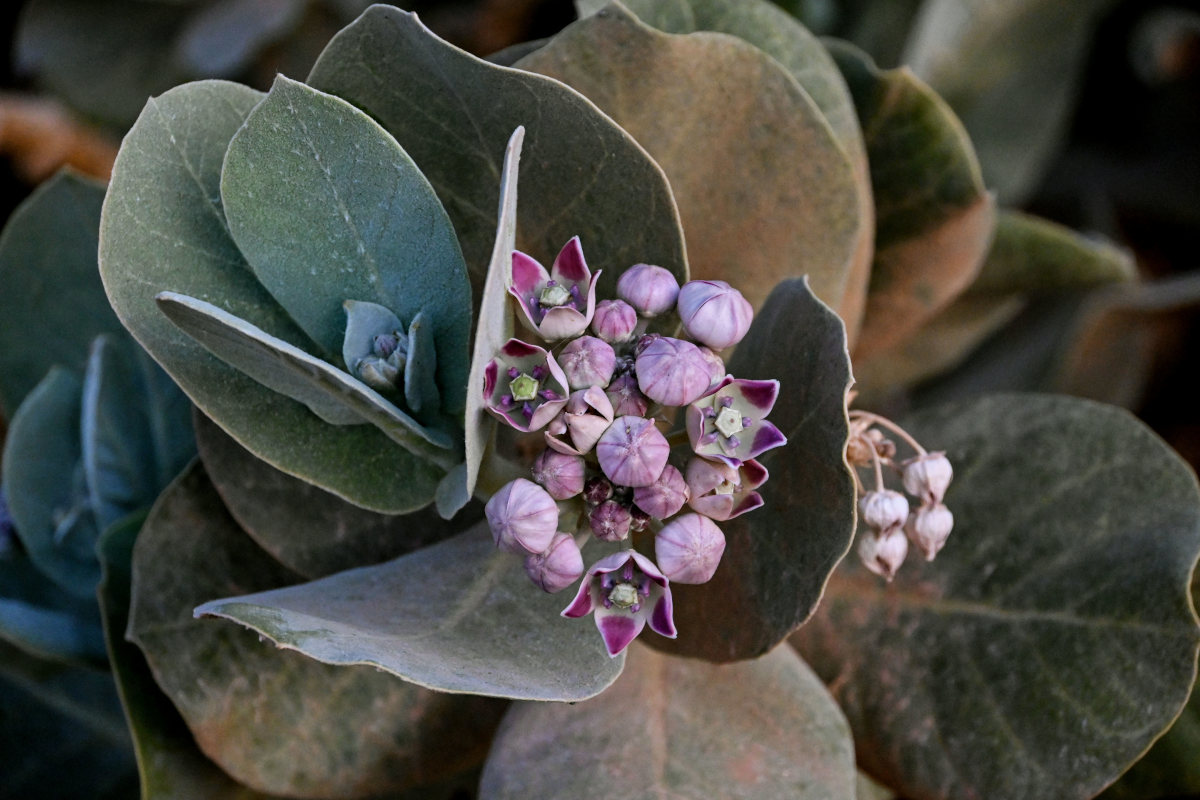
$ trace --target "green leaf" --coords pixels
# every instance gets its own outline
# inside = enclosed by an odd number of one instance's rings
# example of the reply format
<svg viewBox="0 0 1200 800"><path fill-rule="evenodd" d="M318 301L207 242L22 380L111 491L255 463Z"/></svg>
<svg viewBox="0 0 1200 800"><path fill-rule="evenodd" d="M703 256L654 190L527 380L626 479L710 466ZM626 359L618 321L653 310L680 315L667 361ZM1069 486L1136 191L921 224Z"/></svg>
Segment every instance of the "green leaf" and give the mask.
<svg viewBox="0 0 1200 800"><path fill-rule="evenodd" d="M307 80L311 86L350 101L379 121L409 154L437 192L453 222L470 272L474 296L481 296L494 239L499 175L504 144L515 127L526 126L523 204L517 247L548 265L568 239L579 234L590 265L603 267L598 295L613 296L617 277L627 267L640 262L660 264L686 281L687 265L679 222L670 187L661 170L631 138L587 100L553 80L481 61L436 38L411 14L380 5L372 7L331 41Z"/></svg>
<svg viewBox="0 0 1200 800"><path fill-rule="evenodd" d="M1127 413L1086 401L1040 395L1003 395L929 410L903 426L926 446L946 450L957 474L945 500L955 517L954 532L934 563L911 558L889 585L849 558L835 574L817 614L792 640L833 690L855 733L859 765L906 797L1089 798L1124 771L1175 718L1192 688L1200 635L1188 595L1191 569L1200 551L1200 496L1192 470L1148 430Z"/></svg>
<svg viewBox="0 0 1200 800"><path fill-rule="evenodd" d="M771 479L759 489L766 505L720 525L727 540L725 555L712 581L702 585L672 585L678 640L650 639L648 644L667 652L716 661L728 661L758 656L770 650L811 614L833 569L850 547L855 521L855 484L842 455L848 434L846 395L852 379L841 320L815 297L802 279L783 281L771 295L727 367L732 375L743 378L780 380L779 398L769 418L788 438L788 443L760 458Z"/></svg>
<svg viewBox="0 0 1200 800"><path fill-rule="evenodd" d="M863 326L854 350L856 362L883 356L964 291L977 274L991 238L994 222L994 201L986 191L969 138L946 104L906 68L881 72L866 55L846 43L829 42L830 49L850 87L864 133L875 205L875 250Z"/></svg>
<svg viewBox="0 0 1200 800"><path fill-rule="evenodd" d="M192 76L230 77L251 67L253 59L260 51L284 37L300 23L305 9L304 0L225 0L219 3L193 4L194 10L178 35L173 51L178 62L186 66Z"/></svg>
<svg viewBox="0 0 1200 800"><path fill-rule="evenodd" d="M441 471L408 453L372 426L337 427L326 424L305 407L270 390L221 361L181 331L160 312L153 298L162 291L174 291L208 302L309 353L316 348L255 279L228 233L220 200L220 168L228 143L262 95L235 84L209 80L182 86L151 100L126 138L116 163L101 222L100 268L107 292L123 323L199 407L260 458L293 475L323 487L359 505L381 511L409 511L430 501Z"/></svg>
<svg viewBox="0 0 1200 800"><path fill-rule="evenodd" d="M81 461L80 426L80 399L82 388L80 380L64 368L54 367L27 397L13 418L3 453L3 488L20 540L33 563L63 589L78 598L93 598L100 568L94 557L94 544L99 533L91 507Z"/></svg>
<svg viewBox="0 0 1200 800"><path fill-rule="evenodd" d="M447 466L452 462L448 452L455 444L447 432L425 428L373 389L348 373L321 360L204 301L172 292L162 292L156 298L159 307L170 320L227 363L272 389L303 403L324 421L332 425L372 424L395 442L421 458Z"/></svg>
<svg viewBox="0 0 1200 800"><path fill-rule="evenodd" d="M561 80L585 94L644 146L669 176L687 237L693 277L730 279L757 308L776 281L808 273L816 295L837 306L843 299L861 225L853 167L817 104L778 63L756 47L732 37L707 32L674 37L646 26L616 4L565 29L548 44L518 62L518 66ZM747 135L747 120L753 120L754 135Z"/></svg>
<svg viewBox="0 0 1200 800"><path fill-rule="evenodd" d="M710 797L773 800L855 800L854 751L845 719L814 673L786 645L755 661L719 666L665 656L636 645L630 648L628 668L615 685L599 697L576 704L520 703L511 706L489 755L480 787L480 800L565 800L602 795L634 799ZM554 758L547 758L548 747L553 747Z"/></svg>
<svg viewBox="0 0 1200 800"><path fill-rule="evenodd" d="M81 428L83 465L93 513L100 531L132 512L150 507L161 491L195 455L195 442L191 427L191 406L186 397L161 369L129 337L104 335L94 343L83 385Z"/></svg>
<svg viewBox="0 0 1200 800"><path fill-rule="evenodd" d="M1067 4L1050 0L1014 0L998 4L985 0L931 0L921 6L901 60L943 97L961 118L979 154L987 185L996 189L1004 205L1021 204L1037 184L1064 137L1096 25L1113 0L1088 0Z"/></svg>
<svg viewBox="0 0 1200 800"><path fill-rule="evenodd" d="M593 625L559 616L569 598L546 594L531 584L518 558L497 550L485 523L480 523L455 537L386 564L347 571L303 585L207 602L195 609L196 616L219 616L243 624L281 645L328 664L370 664L413 683L440 691L489 695L519 699L576 701L599 694L621 673L623 657L609 658Z"/></svg>
<svg viewBox="0 0 1200 800"><path fill-rule="evenodd" d="M65 591L38 569L20 547L10 545L0 548L0 639L5 641L40 659L55 660L83 666L95 666L104 664L105 656L99 616L91 598L80 598Z"/></svg>
<svg viewBox="0 0 1200 800"><path fill-rule="evenodd" d="M466 271L453 227L431 186L408 156L384 129L349 103L280 76L229 144L221 175L221 195L230 232L259 281L321 349L327 359L341 353L345 331L343 300L364 300L386 306L408 324L423 310L437 345L438 380L449 413L462 411L468 360L467 348L471 321L471 297Z"/></svg>
<svg viewBox="0 0 1200 800"><path fill-rule="evenodd" d="M404 516L381 515L355 506L325 491L280 472L248 452L201 414L195 415L196 436L207 473L234 519L260 547L283 565L306 578L317 578L350 568L389 560L446 538L462 530L465 522L446 523L430 507ZM468 522L479 518L482 510L474 506L466 516Z"/></svg>
<svg viewBox="0 0 1200 800"><path fill-rule="evenodd" d="M169 488L144 525L134 551L129 634L146 656L157 681L180 712L201 749L235 779L259 791L290 796L373 796L440 781L444 775L473 767L482 757L504 705L484 698L452 696L430 692L366 666L335 667L277 649L237 626L192 618L192 608L204 599L220 593L256 591L298 580L255 546L229 517L203 471L195 467Z"/></svg>
<svg viewBox="0 0 1200 800"><path fill-rule="evenodd" d="M0 332L0 416L10 420L23 399L56 363L74 369L83 366L93 337L105 332L119 332L121 327L108 302L98 276L96 256L100 211L105 191L103 185L64 170L36 189L13 213L0 236Z"/></svg>

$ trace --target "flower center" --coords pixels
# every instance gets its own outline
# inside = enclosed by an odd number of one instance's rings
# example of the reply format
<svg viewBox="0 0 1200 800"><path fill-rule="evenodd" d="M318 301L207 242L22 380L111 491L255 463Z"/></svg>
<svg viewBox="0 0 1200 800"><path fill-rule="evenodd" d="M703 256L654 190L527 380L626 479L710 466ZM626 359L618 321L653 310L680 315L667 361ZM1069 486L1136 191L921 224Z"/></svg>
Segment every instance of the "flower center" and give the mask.
<svg viewBox="0 0 1200 800"><path fill-rule="evenodd" d="M518 377L512 379L509 386L512 397L515 402L525 402L534 400L537 396L540 382L530 375L522 372Z"/></svg>
<svg viewBox="0 0 1200 800"><path fill-rule="evenodd" d="M541 291L538 298L540 303L543 307L557 307L565 305L572 299L569 291L565 288L551 280Z"/></svg>
<svg viewBox="0 0 1200 800"><path fill-rule="evenodd" d="M714 494L721 495L731 495L737 493L740 488L740 484L729 480L723 480L714 490Z"/></svg>
<svg viewBox="0 0 1200 800"><path fill-rule="evenodd" d="M731 437L742 431L744 426L741 413L732 407L724 407L719 411L714 424L717 430L725 437Z"/></svg>
<svg viewBox="0 0 1200 800"><path fill-rule="evenodd" d="M640 598L637 586L631 583L624 582L620 582L615 584L608 594L609 601L614 605L622 609L629 609L638 604Z"/></svg>

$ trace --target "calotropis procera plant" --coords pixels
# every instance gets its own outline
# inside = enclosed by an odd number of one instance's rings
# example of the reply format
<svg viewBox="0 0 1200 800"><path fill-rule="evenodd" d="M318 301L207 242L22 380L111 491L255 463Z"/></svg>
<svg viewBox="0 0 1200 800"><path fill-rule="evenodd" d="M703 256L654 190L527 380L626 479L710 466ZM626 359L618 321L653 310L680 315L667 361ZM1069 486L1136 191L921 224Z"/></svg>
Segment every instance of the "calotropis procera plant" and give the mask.
<svg viewBox="0 0 1200 800"><path fill-rule="evenodd" d="M935 94L905 71L881 71L852 48L820 41L768 4L743 0L680 0L599 7L509 67L477 60L441 42L405 12L376 6L334 39L304 83L280 77L267 95L227 82L188 83L150 101L123 144L104 204L99 243L101 277L119 319L194 401L201 457L165 491L136 537L126 629L118 582L105 590L109 646L130 719L146 796L251 790L290 797L446 796L477 779L480 797L577 797L604 785L616 796L854 797L854 762L906 797L1086 798L1116 778L1176 716L1192 685L1198 638L1187 582L1200 545L1200 500L1190 471L1136 421L1119 412L1066 398L1004 395L921 411L896 427L953 464L953 482L928 452L898 477L876 415L847 409L850 357L887 365L961 302L1012 293L1035 262L1069 285L1121 277L1123 267L1077 237L1006 216L1000 226L964 132ZM952 508L954 533L933 562L911 557L890 583L845 557L853 543L858 489L846 448L868 490L913 493L927 509ZM787 446L754 450L766 409ZM934 514L914 535L926 556L942 544ZM612 655L643 621L658 632ZM563 612L598 614L602 636ZM130 531L100 554L116 566Z"/></svg>

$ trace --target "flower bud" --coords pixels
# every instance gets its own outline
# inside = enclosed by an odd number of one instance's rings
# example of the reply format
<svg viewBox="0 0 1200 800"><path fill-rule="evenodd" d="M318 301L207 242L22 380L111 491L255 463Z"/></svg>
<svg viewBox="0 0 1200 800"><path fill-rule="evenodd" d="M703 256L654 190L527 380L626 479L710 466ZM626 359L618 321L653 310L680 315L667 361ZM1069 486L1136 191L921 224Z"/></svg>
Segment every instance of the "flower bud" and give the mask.
<svg viewBox="0 0 1200 800"><path fill-rule="evenodd" d="M564 500L581 493L583 489L586 465L583 456L566 454L547 448L536 460L532 468L533 479L539 484L556 500Z"/></svg>
<svg viewBox="0 0 1200 800"><path fill-rule="evenodd" d="M689 342L664 336L645 337L646 346L639 345L635 366L639 388L646 397L665 406L685 406L695 401L707 392L711 384L711 372L710 365L697 346Z"/></svg>
<svg viewBox="0 0 1200 800"><path fill-rule="evenodd" d="M926 505L935 505L941 503L953 475L953 470L950 462L942 451L917 456L904 462L903 482L906 490Z"/></svg>
<svg viewBox="0 0 1200 800"><path fill-rule="evenodd" d="M649 486L634 489L633 497L635 505L653 518L666 519L677 513L687 501L689 496L687 484L679 470L668 464L663 469L657 480Z"/></svg>
<svg viewBox="0 0 1200 800"><path fill-rule="evenodd" d="M625 271L617 282L617 295L642 315L652 317L670 311L675 305L679 290L678 282L672 273L663 267L645 264L637 264Z"/></svg>
<svg viewBox="0 0 1200 800"><path fill-rule="evenodd" d="M644 416L649 408L649 402L638 386L637 378L632 374L623 374L612 381L605 390L613 409L614 416Z"/></svg>
<svg viewBox="0 0 1200 800"><path fill-rule="evenodd" d="M558 508L554 500L546 490L529 480L520 478L503 486L485 505L485 514L497 547L503 551L521 554L530 553L542 553L548 548L557 530Z"/></svg>
<svg viewBox="0 0 1200 800"><path fill-rule="evenodd" d="M887 490L871 491L864 494L859 503L860 514L864 522L878 533L901 529L908 517L909 506L905 497L898 492Z"/></svg>
<svg viewBox="0 0 1200 800"><path fill-rule="evenodd" d="M702 344L719 351L740 341L748 331L753 315L752 307L739 292L724 281L690 281L680 289L677 302L679 315L685 330L691 338Z"/></svg>
<svg viewBox="0 0 1200 800"><path fill-rule="evenodd" d="M700 346L699 349L701 355L705 361L708 368L710 380L709 389L716 387L723 380L726 375L725 365L722 359L711 349L705 346Z"/></svg>
<svg viewBox="0 0 1200 800"><path fill-rule="evenodd" d="M592 505L597 505L611 498L614 492L612 484L608 479L600 476L595 476L586 480L583 495L586 502Z"/></svg>
<svg viewBox="0 0 1200 800"><path fill-rule="evenodd" d="M593 386L606 387L611 380L615 364L615 354L612 347L606 342L591 336L582 336L569 342L560 353L557 360L565 375L569 386L572 390L586 389Z"/></svg>
<svg viewBox="0 0 1200 800"><path fill-rule="evenodd" d="M596 307L591 327L594 333L606 342L615 343L625 342L632 338L638 322L637 314L633 307L621 300L602 300Z"/></svg>
<svg viewBox="0 0 1200 800"><path fill-rule="evenodd" d="M632 487L649 486L658 478L666 464L670 449L668 442L651 420L639 417L625 416L614 421L600 438L596 446L597 457L603 473L617 485Z"/></svg>
<svg viewBox="0 0 1200 800"><path fill-rule="evenodd" d="M583 575L584 565L581 552L573 537L564 533L556 533L545 552L528 556L525 561L525 570L530 579L547 593L557 592L571 585Z"/></svg>
<svg viewBox="0 0 1200 800"><path fill-rule="evenodd" d="M701 584L711 579L719 564L726 545L725 538L719 527L710 519L699 514L689 513L672 520L655 536L655 550L656 560L664 575L670 580L678 583Z"/></svg>
<svg viewBox="0 0 1200 800"><path fill-rule="evenodd" d="M913 544L917 546L928 561L932 561L945 543L953 527L953 515L945 505L939 504L930 506L922 506L908 518L904 531Z"/></svg>
<svg viewBox="0 0 1200 800"><path fill-rule="evenodd" d="M618 502L614 500L608 500L593 508L589 514L589 524L593 533L602 541L615 542L624 540L629 536L631 520L630 511Z"/></svg>
<svg viewBox="0 0 1200 800"><path fill-rule="evenodd" d="M370 387L378 391L387 392L395 391L400 377L400 370L383 358L369 356L362 359L354 366L359 378Z"/></svg>
<svg viewBox="0 0 1200 800"><path fill-rule="evenodd" d="M901 528L897 527L878 535L872 531L866 532L860 537L858 548L859 557L867 568L890 582L905 559L908 549L908 541Z"/></svg>

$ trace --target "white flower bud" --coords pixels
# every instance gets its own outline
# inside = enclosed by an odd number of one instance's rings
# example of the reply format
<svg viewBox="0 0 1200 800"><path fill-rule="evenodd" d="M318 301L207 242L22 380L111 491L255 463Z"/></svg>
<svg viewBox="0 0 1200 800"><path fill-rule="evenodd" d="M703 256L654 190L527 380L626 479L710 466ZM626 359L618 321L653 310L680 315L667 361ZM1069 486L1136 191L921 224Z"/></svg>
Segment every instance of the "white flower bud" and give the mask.
<svg viewBox="0 0 1200 800"><path fill-rule="evenodd" d="M927 561L932 561L945 543L953 527L953 515L945 505L938 504L931 506L922 506L909 517L905 527L905 531L909 539L924 555Z"/></svg>
<svg viewBox="0 0 1200 800"><path fill-rule="evenodd" d="M915 497L919 498L924 505L931 506L941 503L953 475L953 468L943 452L934 452L915 457L904 462L903 482L906 490Z"/></svg>
<svg viewBox="0 0 1200 800"><path fill-rule="evenodd" d="M900 527L896 527L879 536L872 532L866 532L859 537L858 554L864 565L873 572L891 581L907 555L908 541Z"/></svg>
<svg viewBox="0 0 1200 800"><path fill-rule="evenodd" d="M865 492L859 503L860 517L877 534L889 533L892 529L901 530L908 517L909 507L907 499L898 492L887 490Z"/></svg>

